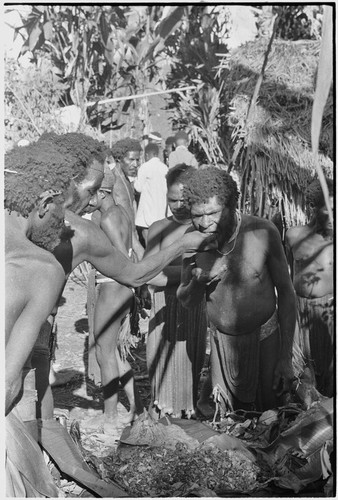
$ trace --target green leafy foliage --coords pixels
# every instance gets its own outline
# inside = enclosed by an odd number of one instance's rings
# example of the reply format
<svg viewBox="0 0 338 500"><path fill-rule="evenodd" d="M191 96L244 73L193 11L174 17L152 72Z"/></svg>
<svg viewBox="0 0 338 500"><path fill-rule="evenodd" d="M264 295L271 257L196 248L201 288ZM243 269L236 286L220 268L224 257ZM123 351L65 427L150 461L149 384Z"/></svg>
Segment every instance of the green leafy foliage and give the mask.
<svg viewBox="0 0 338 500"><path fill-rule="evenodd" d="M54 131L60 133L65 132L62 124L57 118L57 111L62 103L62 98L67 86L58 79L53 70L53 66L51 62L48 58L44 58L39 67L31 66L25 69L19 66L18 62L14 60L6 60L5 85L5 140L8 146L13 145L21 139L26 139L30 141L35 140L45 131Z"/></svg>
<svg viewBox="0 0 338 500"><path fill-rule="evenodd" d="M167 37L179 24L183 9L178 7L162 18L163 6L127 6L119 7L108 5L77 5L72 6L68 5L51 5L33 6L29 15L22 19L24 25L16 29L24 38L21 54L31 51L36 62L48 54L56 72L65 84L67 102L85 108L87 102L138 94L148 91L151 84L156 85L161 79L160 59ZM138 117L143 114L141 101L129 102L120 101L104 106L88 106L87 111L89 121L102 132L118 130L125 124L130 131L137 130L143 120Z"/></svg>

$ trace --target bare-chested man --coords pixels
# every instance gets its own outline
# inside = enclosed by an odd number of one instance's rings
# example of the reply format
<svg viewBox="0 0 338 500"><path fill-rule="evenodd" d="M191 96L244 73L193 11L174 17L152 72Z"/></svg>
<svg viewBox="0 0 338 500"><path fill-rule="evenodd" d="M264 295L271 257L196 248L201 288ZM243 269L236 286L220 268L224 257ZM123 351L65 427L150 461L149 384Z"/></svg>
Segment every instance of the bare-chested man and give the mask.
<svg viewBox="0 0 338 500"><path fill-rule="evenodd" d="M308 225L292 227L286 232L286 248L293 282L297 297L298 313L298 319L295 334L295 353L300 352L303 357L304 367L307 366L311 371L318 390L324 396L333 397L333 347L334 313L333 231L319 180L315 180L308 187L305 194L306 203L311 217ZM333 183L332 179L327 179L331 205L333 211Z"/></svg>
<svg viewBox="0 0 338 500"><path fill-rule="evenodd" d="M130 287L124 286L112 279L107 277L96 271L95 276L96 289L93 304L93 311L87 311L93 315L94 347L100 374L96 373L95 360L92 360L93 352L89 351L90 377L102 385L104 400L104 411L102 422L96 416L92 423L96 428L103 426L105 433L115 429L121 422L118 413L118 393L120 384L124 389L128 398L130 407L128 421L132 421L136 413L133 370L126 358L133 341L132 323L136 315L130 312L134 305L134 290ZM133 224L126 210L120 205L116 204L111 194L113 186L109 184L101 188L98 193L97 201L92 207L90 202L86 212L92 214L91 220L99 226L114 246L133 262L137 261L133 248ZM87 426L91 425L88 421Z"/></svg>
<svg viewBox="0 0 338 500"><path fill-rule="evenodd" d="M93 144L90 139L82 134L70 133L62 136L47 134L39 139L36 143L9 151L5 156L6 168L17 173L7 173L5 181L5 206L12 212L7 219L13 219L22 229L21 235L36 244L53 252L64 268L65 279L76 266L86 260L103 274L113 278L125 285L138 286L146 282L161 271L168 263L188 249L195 249L212 241L195 232L185 234L179 241L148 259L134 263L113 247L106 235L93 223L79 216L91 200L94 205L97 197L96 193L102 182L106 155L105 148L97 141ZM29 356L24 343L17 343L17 350L6 350L6 384L8 396L6 406L10 408L20 387L23 367L19 368L16 358L24 359ZM45 300L55 304L62 290L51 280L49 286L45 288ZM9 324L15 324L22 312L8 302L6 306L6 317ZM30 346L37 339L38 332L33 330ZM21 286L27 286L25 275L21 277ZM48 236L53 235L53 246L48 245ZM48 223L44 223L52 208L52 215ZM51 194L45 193L51 186L54 190ZM60 243L55 247L55 235ZM12 363L16 363L16 369L10 369Z"/></svg>
<svg viewBox="0 0 338 500"><path fill-rule="evenodd" d="M296 315L296 301L280 236L274 225L267 220L239 213L236 209L239 194L236 183L227 172L212 167L194 171L186 187L185 195L191 210L191 216L194 227L204 234L216 234L219 248L204 253L184 256L181 284L178 290L178 297L186 307L192 307L206 295L209 321L212 325L211 344L211 371L213 388L219 395L223 409L253 409L264 410L277 406L277 392L288 391L292 377L292 345Z"/></svg>
<svg viewBox="0 0 338 500"><path fill-rule="evenodd" d="M204 361L207 325L205 301L190 310L183 308L176 298L177 288L180 282L181 270L181 257L174 260L157 276L149 282L154 288L147 343L147 362L152 394L152 403L157 409L159 415L168 413L175 417L191 417L194 412L197 400L198 384ZM190 212L185 205L183 195L184 184L195 168L184 164L174 166L167 174L167 201L172 213L170 217L157 221L150 226L145 256L150 256L165 248L182 237L191 225Z"/></svg>
<svg viewBox="0 0 338 500"><path fill-rule="evenodd" d="M56 260L51 253L39 248L27 239L25 235L25 219L15 218L5 213L5 316L6 376L6 399L5 403L6 421L6 495L10 497L17 496L58 496L58 490L47 468L44 458L38 445L26 430L21 420L20 409L13 408L20 393L24 377L23 368L30 353L42 325L50 313L63 286L65 276L62 267ZM48 203L53 203L53 197L43 196L40 201L41 205L49 199ZM51 281L55 288L51 294L45 293L50 287ZM26 412L27 420L35 416ZM35 481L38 470L39 482ZM5 176L16 174L9 173Z"/></svg>

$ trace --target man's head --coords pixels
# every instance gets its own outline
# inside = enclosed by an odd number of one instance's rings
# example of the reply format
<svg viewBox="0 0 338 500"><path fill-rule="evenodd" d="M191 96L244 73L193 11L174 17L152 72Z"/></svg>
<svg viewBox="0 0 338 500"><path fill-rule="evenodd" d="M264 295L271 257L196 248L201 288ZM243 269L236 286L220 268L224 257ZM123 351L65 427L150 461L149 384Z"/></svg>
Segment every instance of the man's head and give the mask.
<svg viewBox="0 0 338 500"><path fill-rule="evenodd" d="M83 134L75 133L59 135L52 133L41 136L38 141L23 147L16 147L6 153L5 160L6 169L14 173L6 173L5 184L5 207L12 211L16 211L29 220L31 228L31 234L35 244L45 247L47 243L39 241L38 235L45 234L46 228L62 227L64 218L64 209L68 208L76 213L81 213L100 186L103 178L103 166L107 152L106 148L102 143Z"/></svg>
<svg viewBox="0 0 338 500"><path fill-rule="evenodd" d="M180 221L186 220L190 218L190 209L186 205L184 197L184 187L189 178L194 170L194 167L183 164L178 164L169 170L166 176L167 186L167 201L170 209L176 219Z"/></svg>
<svg viewBox="0 0 338 500"><path fill-rule="evenodd" d="M147 161L155 157L159 157L159 148L157 144L155 143L150 143L147 146L146 145L144 150L145 154L145 160Z"/></svg>
<svg viewBox="0 0 338 500"><path fill-rule="evenodd" d="M189 144L189 137L187 133L183 131L180 131L176 133L175 137L175 141L176 147L181 146L183 146L182 145L187 147Z"/></svg>
<svg viewBox="0 0 338 500"><path fill-rule="evenodd" d="M136 177L140 162L140 157L141 147L139 141L132 139L128 138L117 141L111 148L111 153L115 161L120 164L121 168L125 175L129 178L134 178Z"/></svg>
<svg viewBox="0 0 338 500"><path fill-rule="evenodd" d="M305 192L305 199L307 207L309 211L312 216L313 222L317 223L323 229L327 228L332 230L332 226L330 222L328 213L320 181L317 179L310 183ZM333 198L334 184L332 179L326 178L326 181L329 193L330 200L332 211L333 209Z"/></svg>
<svg viewBox="0 0 338 500"><path fill-rule="evenodd" d="M185 186L184 195L186 205L190 207L193 225L201 232L212 233L220 233L225 237L230 236L232 228L239 195L236 183L228 173L215 167L208 167L201 170L194 169L188 181Z"/></svg>
<svg viewBox="0 0 338 500"><path fill-rule="evenodd" d="M175 138L174 136L170 136L166 139L165 144L165 149L168 153L172 152L175 148Z"/></svg>

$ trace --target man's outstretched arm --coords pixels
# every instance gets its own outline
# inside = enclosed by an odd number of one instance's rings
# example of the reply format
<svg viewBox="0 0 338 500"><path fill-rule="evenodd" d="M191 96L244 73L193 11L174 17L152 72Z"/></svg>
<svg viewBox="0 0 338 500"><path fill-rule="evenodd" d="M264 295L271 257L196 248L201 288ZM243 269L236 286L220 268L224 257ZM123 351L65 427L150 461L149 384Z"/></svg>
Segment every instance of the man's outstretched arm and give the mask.
<svg viewBox="0 0 338 500"><path fill-rule="evenodd" d="M137 287L146 283L155 276L166 266L173 260L181 255L185 252L194 251L202 251L214 245L215 235L205 235L196 231L190 231L184 234L180 240L163 249L156 254L145 258L141 261L136 263L132 262L112 246L106 236L90 221L82 220L82 234L80 234L81 230L76 229L77 235L76 240L74 237L74 253L77 257L73 261L73 267L84 261L88 261L99 271L103 274L114 279L122 284Z"/></svg>

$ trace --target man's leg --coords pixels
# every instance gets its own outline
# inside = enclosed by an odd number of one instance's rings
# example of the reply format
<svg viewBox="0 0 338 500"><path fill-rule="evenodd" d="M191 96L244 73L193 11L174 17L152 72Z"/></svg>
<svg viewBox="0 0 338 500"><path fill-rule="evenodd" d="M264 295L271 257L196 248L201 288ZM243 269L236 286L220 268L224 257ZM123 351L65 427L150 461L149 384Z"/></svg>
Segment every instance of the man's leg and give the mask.
<svg viewBox="0 0 338 500"><path fill-rule="evenodd" d="M116 420L118 415L117 406L120 377L118 361L116 356L118 336L122 320L130 309L132 297L132 293L128 288L124 287L117 283L103 283L100 288L95 308L94 321L94 332L96 344L96 354L98 363L100 367L104 398L104 410L106 419L112 421Z"/></svg>

